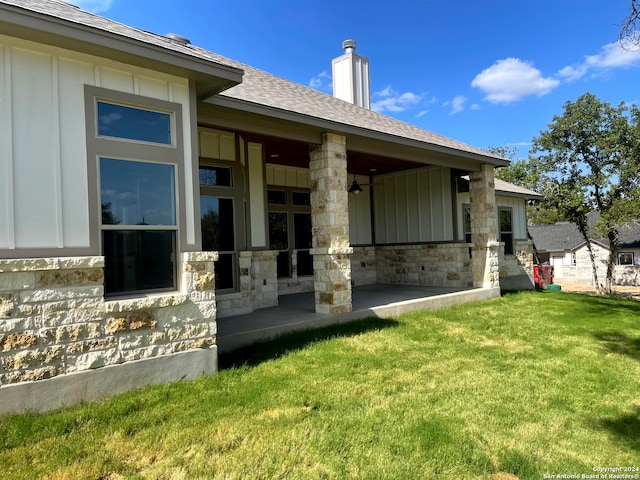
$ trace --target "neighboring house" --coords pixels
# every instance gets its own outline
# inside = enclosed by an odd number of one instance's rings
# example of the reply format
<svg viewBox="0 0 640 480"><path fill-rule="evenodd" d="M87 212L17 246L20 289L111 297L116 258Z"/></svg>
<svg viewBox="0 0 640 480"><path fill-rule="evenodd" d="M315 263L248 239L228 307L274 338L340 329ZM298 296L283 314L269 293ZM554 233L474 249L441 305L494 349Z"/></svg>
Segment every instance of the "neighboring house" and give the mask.
<svg viewBox="0 0 640 480"><path fill-rule="evenodd" d="M526 192L505 184L495 196L493 170L509 162L487 152L382 115L193 46L180 35L157 35L102 18L58 0L0 0L0 369L0 411L50 408L156 382L192 377L217 370L216 319L277 305L279 295L314 290L316 312L334 316L352 309L352 285L390 283L484 289L489 297L499 295L501 283L528 278L532 287L532 249L524 232ZM348 68L353 49L340 65ZM363 56L353 58L363 68Z"/></svg>
<svg viewBox="0 0 640 480"><path fill-rule="evenodd" d="M579 284L594 286L593 268L586 242L574 223L567 222L561 222L551 225L529 226L529 234L533 242L538 263L552 265L554 269L554 282L562 284L562 280ZM624 225L619 231L620 245L614 268L614 285L623 285L640 286L640 224ZM606 278L607 266L609 260L610 248L608 240L595 238L590 241L595 255L597 272L599 283L604 284ZM597 220L598 216L596 212L592 212L588 217L589 225L593 225Z"/></svg>

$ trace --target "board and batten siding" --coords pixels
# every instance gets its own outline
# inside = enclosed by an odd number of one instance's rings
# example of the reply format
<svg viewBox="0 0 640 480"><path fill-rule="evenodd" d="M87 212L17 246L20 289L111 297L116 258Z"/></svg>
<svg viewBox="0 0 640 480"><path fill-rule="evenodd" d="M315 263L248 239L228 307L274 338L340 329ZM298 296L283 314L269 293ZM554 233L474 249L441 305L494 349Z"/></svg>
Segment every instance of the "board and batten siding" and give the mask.
<svg viewBox="0 0 640 480"><path fill-rule="evenodd" d="M375 228L376 243L383 244L427 242L452 241L454 236L453 207L450 169L439 167L429 167L374 177L374 196Z"/></svg>
<svg viewBox="0 0 640 480"><path fill-rule="evenodd" d="M90 248L90 216L97 213L89 211L89 189L88 185L84 86L89 85L181 104L185 159L186 237L188 244L195 244L195 229L193 176L191 134L191 101L188 80L87 55L0 35L0 250Z"/></svg>
<svg viewBox="0 0 640 480"><path fill-rule="evenodd" d="M500 196L496 191L496 205L498 209L503 207L512 209L512 218L513 238L523 240L528 238L527 229L526 204L526 199L517 197ZM458 240L464 240L463 223L463 217L462 213L463 205L470 205L470 197L469 193L459 193L457 205L458 213ZM498 214L496 210L496 225L499 232L498 218Z"/></svg>

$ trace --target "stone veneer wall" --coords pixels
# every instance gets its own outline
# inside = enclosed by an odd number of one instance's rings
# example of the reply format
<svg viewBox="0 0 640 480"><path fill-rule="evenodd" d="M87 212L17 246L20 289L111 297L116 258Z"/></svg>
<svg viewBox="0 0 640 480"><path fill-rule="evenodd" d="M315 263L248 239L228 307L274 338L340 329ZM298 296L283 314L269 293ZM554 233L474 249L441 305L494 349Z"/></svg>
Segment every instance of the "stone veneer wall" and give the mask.
<svg viewBox="0 0 640 480"><path fill-rule="evenodd" d="M265 250L267 251L245 251L239 252L239 291L225 294L218 294L217 318L222 318L249 313L258 308L278 305L278 286L276 258L278 251Z"/></svg>
<svg viewBox="0 0 640 480"><path fill-rule="evenodd" d="M352 277L355 285L363 285L381 283L457 287L467 287L472 285L471 259L469 255L469 244L457 243L440 244L401 245L370 247L354 247L354 252L352 256Z"/></svg>
<svg viewBox="0 0 640 480"><path fill-rule="evenodd" d="M533 243L529 240L514 240L514 255L504 255L504 243L499 250L499 266L500 286L504 289L511 290L534 289L533 270L534 259L533 256Z"/></svg>
<svg viewBox="0 0 640 480"><path fill-rule="evenodd" d="M293 250L291 257L291 269L292 273L291 277L277 279L278 287L278 295L284 295L297 293L310 292L314 292L314 279L313 275L307 276L298 276L297 269L297 250Z"/></svg>
<svg viewBox="0 0 640 480"><path fill-rule="evenodd" d="M150 295L133 299L103 300L103 276L104 258L99 256L62 258L6 259L0 260L0 399L4 390L16 385L142 360L166 356L195 349L212 349L212 356L216 357L216 310L214 264L217 254L208 252L182 253L181 277L183 290L179 293Z"/></svg>

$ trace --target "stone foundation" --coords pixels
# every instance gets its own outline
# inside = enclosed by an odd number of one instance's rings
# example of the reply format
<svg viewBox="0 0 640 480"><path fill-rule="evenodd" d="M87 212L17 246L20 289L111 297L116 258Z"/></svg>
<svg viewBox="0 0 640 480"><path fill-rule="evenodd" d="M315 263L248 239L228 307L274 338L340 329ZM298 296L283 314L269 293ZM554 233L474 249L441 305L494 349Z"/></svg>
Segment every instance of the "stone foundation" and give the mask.
<svg viewBox="0 0 640 480"><path fill-rule="evenodd" d="M239 292L217 295L217 318L221 318L245 314L259 308L278 305L278 287L276 258L278 251L245 251L239 252Z"/></svg>
<svg viewBox="0 0 640 480"><path fill-rule="evenodd" d="M195 349L211 349L215 357L216 311L214 264L216 253L182 253L181 293L151 295L130 299L104 300L103 283L104 257L85 257L0 260L0 413L3 413L3 395L9 387L36 381L55 378L135 361L163 357ZM85 398L68 399L73 404ZM10 389L13 396L17 389Z"/></svg>
<svg viewBox="0 0 640 480"><path fill-rule="evenodd" d="M533 271L533 245L531 241L527 240L514 240L514 255L504 255L504 244L502 244L499 253L499 267L500 287L504 290L522 290L534 288Z"/></svg>

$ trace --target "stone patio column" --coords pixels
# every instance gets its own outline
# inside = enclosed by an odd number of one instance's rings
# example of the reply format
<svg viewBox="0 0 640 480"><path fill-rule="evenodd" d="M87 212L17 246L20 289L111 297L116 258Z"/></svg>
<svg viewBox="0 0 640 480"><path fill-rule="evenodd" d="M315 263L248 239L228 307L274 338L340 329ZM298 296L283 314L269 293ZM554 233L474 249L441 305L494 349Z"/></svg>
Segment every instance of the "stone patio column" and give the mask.
<svg viewBox="0 0 640 480"><path fill-rule="evenodd" d="M473 286L483 288L499 287L499 244L497 236L497 210L495 197L494 174L494 166L483 164L479 172L470 172L471 222L472 244L472 260Z"/></svg>
<svg viewBox="0 0 640 480"><path fill-rule="evenodd" d="M325 132L322 144L313 148L310 154L310 165L312 228L312 249L314 274L315 312L326 314L337 314L352 311L351 280L351 267L350 258L353 250L350 246L349 235L346 147L346 140L344 136Z"/></svg>

